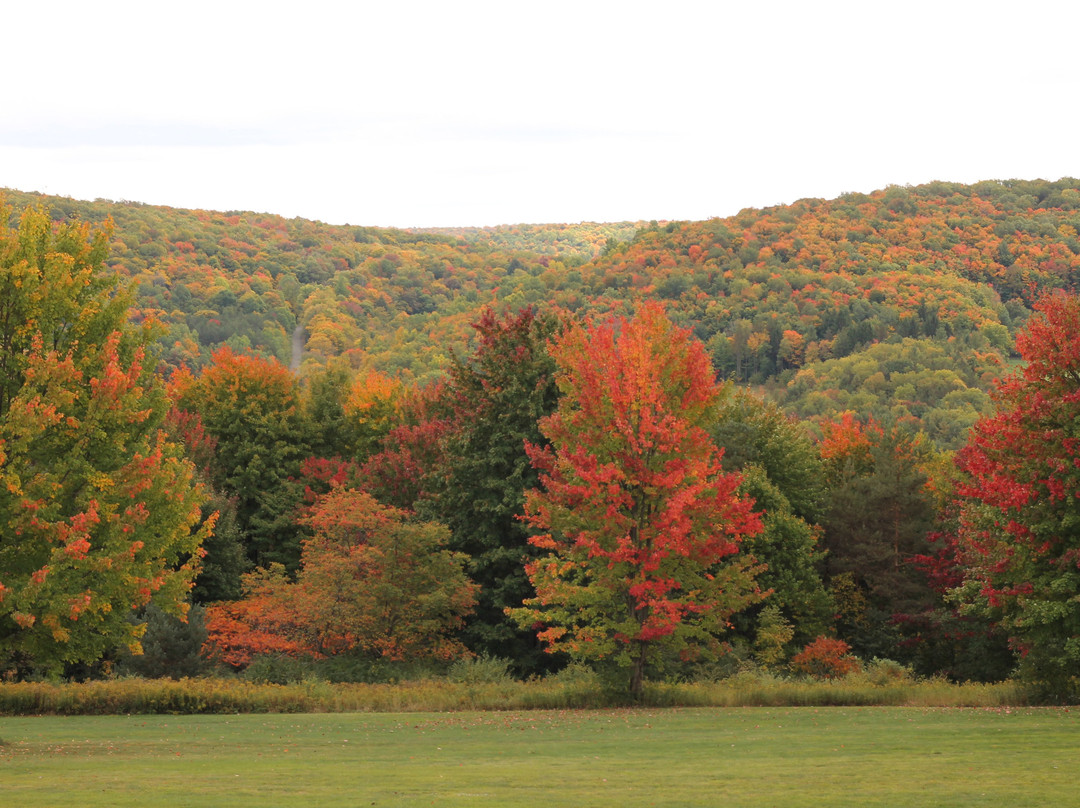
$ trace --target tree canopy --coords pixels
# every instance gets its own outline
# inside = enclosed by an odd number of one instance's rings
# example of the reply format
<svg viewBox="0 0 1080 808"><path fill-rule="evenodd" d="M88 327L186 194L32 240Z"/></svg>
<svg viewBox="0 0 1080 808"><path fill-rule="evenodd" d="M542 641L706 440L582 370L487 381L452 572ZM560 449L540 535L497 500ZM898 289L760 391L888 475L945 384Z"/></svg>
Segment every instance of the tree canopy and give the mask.
<svg viewBox="0 0 1080 808"><path fill-rule="evenodd" d="M142 627L128 617L152 601L172 613L183 613L188 590L199 566L200 544L210 525L196 531L203 495L195 483L193 466L161 431L167 403L147 347L152 337L150 330L130 327L116 278L103 268L106 233L91 234L86 225L68 224L54 229L45 210L27 209L16 231L6 227L6 216L0 217L0 302L3 331L0 364L6 371L0 396L0 666L18 671L38 670L53 674L74 663L93 663L110 650L126 645L137 650Z"/></svg>
<svg viewBox="0 0 1080 808"><path fill-rule="evenodd" d="M970 608L988 614L1005 630L1020 653L1026 677L1056 699L1076 697L1076 672L1080 659L1080 427L1080 299L1055 294L1040 302L1036 313L1018 339L1018 347L1027 365L998 384L996 413L977 422L958 461L966 476L960 487L961 504L957 548L963 578L957 593Z"/></svg>
<svg viewBox="0 0 1080 808"><path fill-rule="evenodd" d="M534 462L541 471L541 487L526 494L526 514L531 526L543 532L529 540L547 553L525 565L537 595L512 612L521 625L542 624L541 638L552 648L583 659L610 660L629 671L629 691L639 698L651 652L657 645L683 655L713 652L731 614L762 597L755 584L753 563L739 555L740 540L762 529L751 502L738 496L739 476L722 472L720 454L704 430L716 402L717 390L704 348L670 323L659 305L645 305L635 318L568 328L553 347L561 396L556 412L540 421L550 447L529 447Z"/></svg>

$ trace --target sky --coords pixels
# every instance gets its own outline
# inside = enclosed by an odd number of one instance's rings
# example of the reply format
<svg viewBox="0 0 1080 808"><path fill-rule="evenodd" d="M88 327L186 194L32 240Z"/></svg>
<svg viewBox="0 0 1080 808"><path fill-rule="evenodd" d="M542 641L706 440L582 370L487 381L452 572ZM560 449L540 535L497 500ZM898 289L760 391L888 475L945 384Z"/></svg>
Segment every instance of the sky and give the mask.
<svg viewBox="0 0 1080 808"><path fill-rule="evenodd" d="M1018 1L701 2L425 1L278 3L192 0L183 3L58 1L5 7L3 103L0 113L0 188L211 210L252 210L339 224L408 227L694 219L733 215L742 209L939 180L967 183L990 179L1079 177L1080 63L1069 40L1080 19L1080 3Z"/></svg>

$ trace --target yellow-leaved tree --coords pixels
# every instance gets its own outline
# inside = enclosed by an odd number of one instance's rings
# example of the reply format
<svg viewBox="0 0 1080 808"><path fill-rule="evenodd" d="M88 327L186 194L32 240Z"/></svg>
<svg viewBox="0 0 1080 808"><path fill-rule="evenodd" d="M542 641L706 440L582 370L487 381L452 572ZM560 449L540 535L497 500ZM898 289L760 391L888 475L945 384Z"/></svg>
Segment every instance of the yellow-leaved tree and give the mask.
<svg viewBox="0 0 1080 808"><path fill-rule="evenodd" d="M196 530L202 493L194 481L192 465L160 429L167 405L149 348L153 336L149 327L134 327L127 322L128 298L105 266L109 228L93 232L86 223L54 223L45 209L28 208L13 227L8 209L0 209L0 672L18 676L32 672L61 673L68 664L94 662L116 647L137 649L143 627L128 617L151 601L176 615L185 613L185 599L198 566L200 543L210 524Z"/></svg>

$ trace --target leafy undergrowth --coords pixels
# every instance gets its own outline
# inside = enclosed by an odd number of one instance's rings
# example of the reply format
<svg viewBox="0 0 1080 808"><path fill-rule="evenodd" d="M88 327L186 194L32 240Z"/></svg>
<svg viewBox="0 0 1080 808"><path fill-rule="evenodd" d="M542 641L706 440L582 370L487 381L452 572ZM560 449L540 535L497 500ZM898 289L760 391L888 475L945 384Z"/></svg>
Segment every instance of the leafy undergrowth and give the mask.
<svg viewBox="0 0 1080 808"><path fill-rule="evenodd" d="M505 678L498 681L455 681L439 679L387 684L332 683L311 681L289 684L262 684L234 679L206 678L173 680L125 679L79 683L26 682L0 684L0 715L76 715L343 712L433 712L600 708L627 706L625 695L603 687L599 679L579 672L524 682ZM826 681L777 677L762 673L745 673L714 683L649 684L639 705L658 707L824 706L1002 707L1026 704L1024 691L1014 684L955 684L940 680L913 681L856 674L843 679Z"/></svg>

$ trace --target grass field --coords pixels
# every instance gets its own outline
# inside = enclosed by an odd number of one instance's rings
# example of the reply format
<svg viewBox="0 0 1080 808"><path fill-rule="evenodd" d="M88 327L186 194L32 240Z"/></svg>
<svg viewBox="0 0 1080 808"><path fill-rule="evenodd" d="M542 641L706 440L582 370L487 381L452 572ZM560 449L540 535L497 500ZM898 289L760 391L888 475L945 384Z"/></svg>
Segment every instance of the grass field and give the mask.
<svg viewBox="0 0 1080 808"><path fill-rule="evenodd" d="M1011 806L1080 806L1080 712L1063 709L929 709L878 707L827 708L779 708L433 713L0 718L0 805L33 808L40 806L369 806L671 806Z"/></svg>

